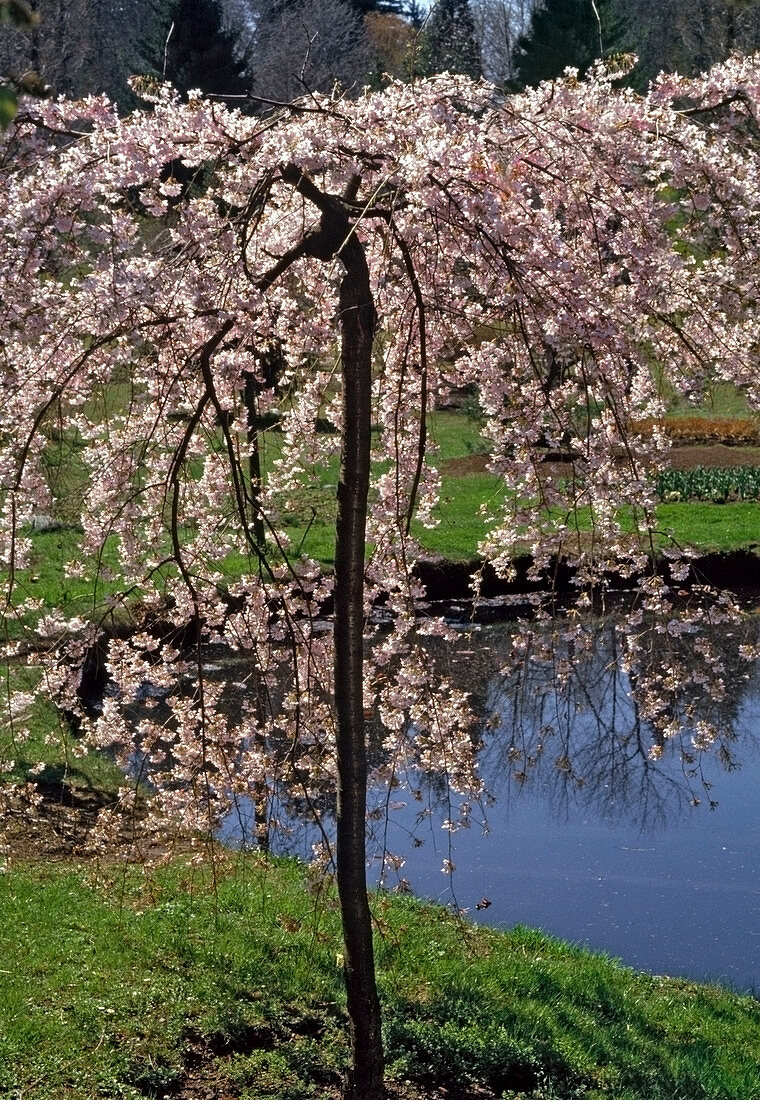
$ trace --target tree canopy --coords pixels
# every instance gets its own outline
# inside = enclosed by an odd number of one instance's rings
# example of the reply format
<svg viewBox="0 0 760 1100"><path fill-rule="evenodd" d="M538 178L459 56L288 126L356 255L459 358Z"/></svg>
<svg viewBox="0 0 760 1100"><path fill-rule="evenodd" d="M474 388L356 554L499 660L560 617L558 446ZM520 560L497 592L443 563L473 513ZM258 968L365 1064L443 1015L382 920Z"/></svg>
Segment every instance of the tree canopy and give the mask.
<svg viewBox="0 0 760 1100"><path fill-rule="evenodd" d="M475 385L500 485L482 555L509 579L517 552L531 553L537 615L549 612L557 560L574 570L575 611L560 618L563 638L588 645L581 612L603 597L616 573L638 592L617 646L655 756L685 726L695 755L721 744L722 730L678 702L677 686L708 682L716 700L726 691L721 668L707 646L684 662L677 640L696 621L723 621L733 612L728 597L711 592L682 612L689 557L673 545L662 568L651 560L657 524L652 473L664 460L662 379L688 397L713 377L731 380L757 407L758 290L757 145L760 69L755 61L734 59L698 81L663 76L646 98L615 89L612 76L597 65L587 81L558 81L505 100L486 85L449 75L347 100L314 94L263 120L158 86L144 108L123 119L105 99L27 103L7 131L0 153L0 497L0 556L5 574L6 656L18 654L20 631L32 632L43 688L79 722L70 753L106 748L124 767L123 808L133 807L149 778L151 820L158 833L183 826L203 844L236 805L280 785L310 805L337 787L337 864L347 941L346 971L356 1056L346 1095L369 1100L383 1093L363 856L368 714L377 725L371 772L382 803L420 768L448 783L451 826L468 819L480 786L468 698L438 676L419 640L425 632L451 636L444 620L418 621L415 524L433 524L440 514L439 479L428 437L428 412L455 387ZM24 578L39 510L75 522L82 530L68 573L91 584L91 602L77 615L42 608ZM340 454L335 576L288 543L287 511ZM98 714L86 709L78 691L83 664L103 647L111 687ZM208 665L220 648L240 662L240 688L215 679ZM278 445L261 464L261 426L269 415L279 423ZM8 714L15 740L23 742L26 697L18 694ZM570 465L560 478L544 460L548 448L568 451ZM335 858L329 823L324 823L323 865ZM35 796L33 773L16 794ZM108 809L102 830L119 818Z"/></svg>

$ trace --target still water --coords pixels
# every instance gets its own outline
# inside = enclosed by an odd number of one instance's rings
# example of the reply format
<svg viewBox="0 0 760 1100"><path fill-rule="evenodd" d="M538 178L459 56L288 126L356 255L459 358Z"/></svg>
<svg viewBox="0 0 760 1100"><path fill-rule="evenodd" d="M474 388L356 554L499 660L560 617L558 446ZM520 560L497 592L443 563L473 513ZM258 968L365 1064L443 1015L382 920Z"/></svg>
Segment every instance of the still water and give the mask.
<svg viewBox="0 0 760 1100"><path fill-rule="evenodd" d="M686 694L696 716L708 715L725 736L723 762L717 750L695 755L685 765L677 743L667 742L661 760L650 759L651 730L630 697L630 682L617 660L614 621L601 621L591 650L573 657L571 677L557 687L555 663L529 654L518 671L503 671L514 633L510 626L492 626L460 631L460 643L443 647L435 655L450 676L469 691L481 718L481 774L494 802L473 812L470 826L451 834L440 827L446 793L433 783L423 790L421 802L400 796L379 844L405 860L397 879L407 880L415 893L466 910L471 920L504 927L525 924L617 957L639 970L722 982L742 991L760 992L760 668L738 660L739 642L756 639L760 623L748 618L742 638L731 628L711 637L726 665L726 698L712 700L709 688L690 685ZM288 850L309 859L313 832L303 828L290 840ZM680 646L687 659L696 639L688 636ZM451 875L441 872L444 859L456 867ZM375 846L375 868L382 858Z"/></svg>
<svg viewBox="0 0 760 1100"><path fill-rule="evenodd" d="M720 981L743 991L760 992L760 670L733 662L737 640L732 632L718 642L727 661L727 698L711 709L729 739L732 760L728 769L712 751L685 767L675 750L655 764L646 755L651 739L628 697L625 680L609 661L612 630L599 632L595 656L580 662L577 673L561 691L540 692L531 677L520 685L496 671L487 677L480 700L485 715L501 715L501 726L485 740L482 762L483 779L497 801L486 810L488 833L474 824L451 837L439 828L428 828L424 847L406 846L403 873L417 893L466 908L475 921L508 927L520 922L621 958L627 965L657 973ZM551 746L525 782L516 782L506 762L513 747L535 749L538 727L552 726ZM474 637L497 663L509 633L492 626ZM387 842L391 851L403 846L403 824L393 825ZM557 741L572 763L574 777L557 764ZM440 870L443 857L456 864L450 881ZM516 705L520 687L528 695L527 705Z"/></svg>
<svg viewBox="0 0 760 1100"><path fill-rule="evenodd" d="M616 822L572 799L558 811L543 791L526 788L503 798L488 810L489 835L474 828L456 833L449 852L448 836L431 830L424 848L407 848L403 872L418 894L464 907L475 921L509 927L517 923L543 929L567 940L607 952L639 970L725 982L742 991L760 991L760 760L745 760L739 772L717 776L713 792L720 805L712 812L695 807L649 829L630 819ZM451 881L439 870L444 857L451 857L456 868ZM404 846L390 834L390 848L395 851ZM484 899L492 904L478 910Z"/></svg>

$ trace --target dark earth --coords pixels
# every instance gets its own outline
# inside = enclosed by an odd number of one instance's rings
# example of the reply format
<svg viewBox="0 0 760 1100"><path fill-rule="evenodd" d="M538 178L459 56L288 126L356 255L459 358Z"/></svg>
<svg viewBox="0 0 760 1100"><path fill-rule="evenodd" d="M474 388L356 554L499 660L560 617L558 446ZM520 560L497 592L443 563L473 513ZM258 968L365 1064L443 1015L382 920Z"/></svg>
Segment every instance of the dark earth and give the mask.
<svg viewBox="0 0 760 1100"><path fill-rule="evenodd" d="M718 443L709 445L700 444L673 446L668 455L668 467L678 470L688 470L698 466L709 467L760 466L760 447L747 447ZM445 460L443 471L451 476L462 476L487 472L488 455L480 453Z"/></svg>

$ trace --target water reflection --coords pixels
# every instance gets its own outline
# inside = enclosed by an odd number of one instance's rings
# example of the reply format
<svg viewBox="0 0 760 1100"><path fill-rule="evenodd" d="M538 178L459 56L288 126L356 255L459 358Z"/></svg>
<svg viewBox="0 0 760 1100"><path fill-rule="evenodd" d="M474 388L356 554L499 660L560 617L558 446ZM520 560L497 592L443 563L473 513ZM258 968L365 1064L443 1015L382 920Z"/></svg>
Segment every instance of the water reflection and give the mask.
<svg viewBox="0 0 760 1100"><path fill-rule="evenodd" d="M670 632L645 623L632 651L623 647L613 617L576 624L553 619L527 634L508 624L460 630L456 644L430 639L430 652L440 671L469 694L479 717L480 767L488 797L466 815L464 828L441 829L441 820L458 818L445 780L411 776L411 791L379 789L373 792L371 859L389 887L407 882L417 893L464 908L474 919L507 926L522 922L609 952L636 967L760 989L760 751L760 666L745 659L760 634L760 620L749 615L741 622L712 625L708 634ZM269 809L285 828L275 836L274 847L309 859L319 838L305 805L282 789ZM680 670L654 707L636 691L640 682L658 680L673 665ZM238 814L224 837L238 843L251 823ZM668 721L678 734L663 736ZM328 797L319 808L330 817Z"/></svg>
<svg viewBox="0 0 760 1100"><path fill-rule="evenodd" d="M678 818L686 808L702 805L715 809L714 778L716 770L732 771L757 750L757 737L743 717L749 699L757 695L757 669L740 656L740 649L757 639L757 621L751 620L712 632L711 639L731 689L715 697L709 678L694 678L670 704L679 710L678 733L664 739L643 713L612 617L588 625L583 646L552 627L549 646L545 635L528 641L525 661L515 669L491 676L485 689L482 766L488 787L501 798L529 783L546 802L555 818L569 814L572 807L581 808L608 822L630 821L642 830L661 827ZM493 632L489 640L492 652L506 657L514 641L509 632ZM703 654L696 652L694 635L685 643L679 660L693 671ZM716 737L709 749L694 746L699 740L698 728L715 727ZM661 656L655 649L650 660L660 662Z"/></svg>
<svg viewBox="0 0 760 1100"><path fill-rule="evenodd" d="M525 643L524 661L514 664L515 631L504 626L464 635L458 649L436 654L449 673L470 684L481 711L482 773L494 800L487 810L488 832L471 827L450 837L431 826L421 847L406 843L402 873L419 893L466 907L474 919L506 925L522 922L611 953L640 968L726 982L742 989L760 989L760 752L760 683L757 664L750 664L739 654L758 637L758 619L748 619L710 632L728 690L714 693L699 672L703 639L693 634L678 641L682 659L693 669L684 691L670 699L687 725L678 736L663 739L642 711L612 619L592 623L581 645L554 623ZM403 846L419 815L410 806L386 842ZM718 731L710 752L694 747L706 725ZM457 867L450 881L439 874L444 857ZM663 663L663 655L654 644L647 659ZM425 797L435 809L436 792L429 790Z"/></svg>

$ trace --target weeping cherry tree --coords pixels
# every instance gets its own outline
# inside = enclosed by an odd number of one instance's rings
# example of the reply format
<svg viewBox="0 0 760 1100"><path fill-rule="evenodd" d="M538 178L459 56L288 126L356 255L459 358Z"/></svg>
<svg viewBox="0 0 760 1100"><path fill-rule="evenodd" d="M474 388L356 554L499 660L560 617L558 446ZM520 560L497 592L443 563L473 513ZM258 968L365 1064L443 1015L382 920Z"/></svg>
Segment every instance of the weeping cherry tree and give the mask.
<svg viewBox="0 0 760 1100"><path fill-rule="evenodd" d="M661 383L692 397L714 377L731 380L757 405L758 123L760 64L733 60L697 82L665 77L644 98L618 89L605 69L503 100L487 85L448 75L347 101L314 95L262 120L160 85L146 92L146 107L123 119L105 99L25 104L5 134L0 156L0 557L4 574L5 658L38 665L40 687L76 720L61 732L68 755L105 750L125 768L119 805L102 812L98 834L104 841L149 787L146 822L157 836L181 829L203 848L237 804L264 803L276 784L314 805L326 791L337 793L335 831L323 820L322 866L336 872L345 938L345 972L352 1050L344 1096L372 1100L383 1095L383 1059L365 859L366 786L389 793L420 771L444 777L460 822L481 792L468 698L433 672L420 637L450 629L437 618L418 619L420 538L443 511L428 415L457 386L476 386L493 471L502 486L480 553L507 580L517 553L528 553L548 601L558 560L572 567L577 608L561 624L583 644L582 612L617 573L638 588L634 610L620 629L618 652L656 753L691 720L673 701L677 685L698 674L720 695L722 670L708 651L690 672L667 640L734 613L726 596L707 593L687 616L675 608L690 558L666 545L667 570L652 565L659 541L652 474L666 451ZM90 600L77 615L40 606L28 578L33 519L42 511L76 523L81 534L67 574L89 584ZM337 462L334 571L308 558L288 516ZM244 667L234 712L225 704L225 686L206 672L209 647L221 647ZM81 676L94 651L104 652L110 687L97 714L82 703ZM24 742L27 695L14 694L6 718L14 745ZM702 721L691 731L692 752L708 751L721 729ZM24 782L4 786L5 799L37 798L34 767ZM571 456L561 477L543 459L549 449ZM664 641L655 664L645 652L653 628ZM161 705L145 702L145 684L160 692ZM383 629L370 612L383 601ZM369 718L378 734L368 755Z"/></svg>

